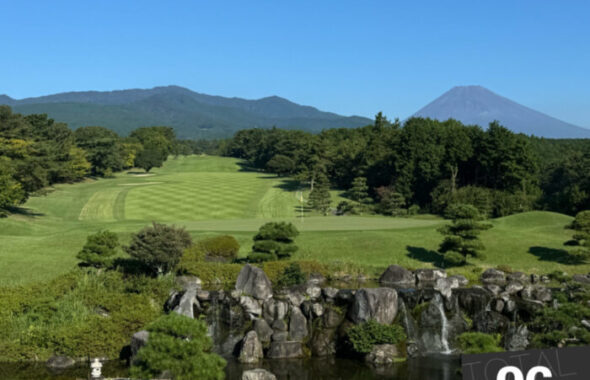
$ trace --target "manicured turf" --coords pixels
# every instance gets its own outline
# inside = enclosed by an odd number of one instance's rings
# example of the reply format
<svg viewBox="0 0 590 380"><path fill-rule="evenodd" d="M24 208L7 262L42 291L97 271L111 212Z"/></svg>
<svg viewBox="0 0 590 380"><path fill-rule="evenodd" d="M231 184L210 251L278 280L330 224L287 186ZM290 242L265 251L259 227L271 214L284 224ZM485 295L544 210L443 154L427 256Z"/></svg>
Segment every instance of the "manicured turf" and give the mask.
<svg viewBox="0 0 590 380"><path fill-rule="evenodd" d="M14 284L48 279L66 271L76 264L75 254L83 245L88 234L104 229L117 232L125 244L130 235L152 221L156 221L185 226L195 238L227 232L236 236L242 245L241 256L248 253L254 232L264 223L271 220L290 220L303 232L297 240L300 249L295 258L360 264L380 270L393 262L413 268L437 265L440 259L433 252L441 241L437 228L446 222L438 218L424 215L411 218L393 218L377 216L323 217L300 208L300 190L291 180L262 173L243 171L237 160L229 158L189 156L171 159L162 167L147 175L140 171L119 174L113 179L90 180L75 185L59 185L49 195L31 198L25 206L27 212L0 220L0 284ZM572 273L590 271L590 265L575 266L563 264L563 243L571 237L571 232L563 227L572 220L568 216L546 212L533 212L493 220L494 228L482 234L487 256L486 260L472 260L473 264L484 267L506 264L517 270L547 272L559 269ZM334 205L343 198L335 190L332 194Z"/></svg>

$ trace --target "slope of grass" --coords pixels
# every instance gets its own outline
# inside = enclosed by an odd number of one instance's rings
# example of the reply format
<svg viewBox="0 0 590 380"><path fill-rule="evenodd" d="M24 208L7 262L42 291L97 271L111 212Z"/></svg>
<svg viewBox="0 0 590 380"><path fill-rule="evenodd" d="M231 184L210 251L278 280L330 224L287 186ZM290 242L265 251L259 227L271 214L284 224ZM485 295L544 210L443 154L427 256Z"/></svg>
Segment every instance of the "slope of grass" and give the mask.
<svg viewBox="0 0 590 380"><path fill-rule="evenodd" d="M240 253L244 257L250 249L252 236L263 223L274 220L286 220L294 222L302 233L297 240L300 248L294 258L359 264L380 270L393 263L413 268L440 265L440 258L435 251L443 237L435 230L446 221L423 215L410 218L395 218L372 216L322 217L300 206L301 189L290 180L261 173L243 171L237 160L231 158L190 156L171 159L161 168L147 175L142 172L119 173L114 179L89 180L80 184L56 186L49 195L31 198L25 205L25 212L0 220L0 285L32 282L50 279L71 269L76 263L75 255L85 242L86 236L101 229L108 229L119 234L122 242L126 243L131 233L154 221L182 225L196 238L229 232L236 237L242 246ZM471 260L473 264L483 267L509 265L515 270L545 272L561 269L570 273L590 271L590 265L573 266L564 262L565 243L572 233L564 228L571 220L568 216L546 212L532 212L493 220L494 228L483 233L482 239L487 248L485 260ZM342 194L334 190L332 194L334 207L342 198Z"/></svg>

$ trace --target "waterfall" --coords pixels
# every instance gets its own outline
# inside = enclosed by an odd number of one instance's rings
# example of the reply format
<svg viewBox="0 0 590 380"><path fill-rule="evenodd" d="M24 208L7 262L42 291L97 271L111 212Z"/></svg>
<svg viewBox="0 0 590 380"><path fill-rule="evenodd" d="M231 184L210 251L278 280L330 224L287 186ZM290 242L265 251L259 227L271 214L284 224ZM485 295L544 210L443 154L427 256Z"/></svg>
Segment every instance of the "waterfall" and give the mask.
<svg viewBox="0 0 590 380"><path fill-rule="evenodd" d="M441 296L437 293L434 298L433 301L439 311L441 319L441 343L443 351L440 353L444 354L448 354L452 353L452 352L449 346L448 339L448 321L444 310L444 306L443 301Z"/></svg>
<svg viewBox="0 0 590 380"><path fill-rule="evenodd" d="M400 314L402 315L403 319L403 323L409 340L415 340L416 336L416 329L413 321L410 316L404 301L400 298Z"/></svg>

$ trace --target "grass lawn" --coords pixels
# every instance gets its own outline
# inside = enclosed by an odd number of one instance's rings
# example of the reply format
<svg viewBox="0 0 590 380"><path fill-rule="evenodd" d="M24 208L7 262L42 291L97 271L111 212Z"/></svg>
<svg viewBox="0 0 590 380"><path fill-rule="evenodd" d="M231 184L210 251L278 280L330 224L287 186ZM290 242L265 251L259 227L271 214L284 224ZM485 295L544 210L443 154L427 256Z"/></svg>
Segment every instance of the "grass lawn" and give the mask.
<svg viewBox="0 0 590 380"><path fill-rule="evenodd" d="M301 191L292 181L262 173L242 171L238 159L203 156L190 156L168 160L164 166L147 175L141 172L120 173L113 179L90 180L78 184L57 186L47 196L33 197L25 204L23 213L0 220L0 284L16 284L49 279L67 271L77 263L75 256L84 243L87 235L104 228L119 233L124 243L130 235L152 221L164 222L184 226L196 238L222 233L232 233L242 244L241 255L247 255L253 234L265 221L286 220L294 222L302 233L297 240L300 249L295 258L354 263L380 270L393 262L412 268L429 267L440 263L434 251L442 239L436 229L446 221L425 215L409 218L395 218L376 216L323 217L307 210L302 211L299 199ZM522 271L549 272L558 269L571 273L585 273L590 271L590 265L571 266L562 263L565 248L562 244L571 237L571 232L563 228L572 219L564 215L546 212L532 212L493 220L494 228L483 233L482 238L487 248L485 260L471 260L476 266L487 267L503 264ZM332 194L334 206L343 196L335 190Z"/></svg>

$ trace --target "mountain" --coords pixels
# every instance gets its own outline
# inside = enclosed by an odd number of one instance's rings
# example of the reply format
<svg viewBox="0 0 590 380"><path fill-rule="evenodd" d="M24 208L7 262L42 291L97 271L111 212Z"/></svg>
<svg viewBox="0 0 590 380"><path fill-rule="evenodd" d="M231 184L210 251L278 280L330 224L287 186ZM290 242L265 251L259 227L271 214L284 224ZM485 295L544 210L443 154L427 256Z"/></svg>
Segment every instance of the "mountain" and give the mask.
<svg viewBox="0 0 590 380"><path fill-rule="evenodd" d="M112 129L122 135L126 135L132 130L141 126L164 125L174 127L179 138L213 138L228 137L240 129L259 127L268 128L275 126L290 129L299 129L315 132L330 128L345 127L349 128L367 125L373 123L370 119L357 116L347 117L319 110L313 107L300 105L283 98L273 96L255 100L206 95L177 86L167 86L148 89L134 89L104 92L93 91L60 93L52 95L16 100L4 95L0 95L0 104L10 105L15 112L26 114L37 113L45 113L55 120L66 122L72 129L82 126L99 125Z"/></svg>
<svg viewBox="0 0 590 380"><path fill-rule="evenodd" d="M427 117L434 119L445 120L452 118L467 124L475 124L486 128L490 122L497 120L504 126L515 132L549 138L590 138L590 129L579 127L557 119L519 104L511 100L496 94L482 86L462 86L453 88L417 112L412 116Z"/></svg>

